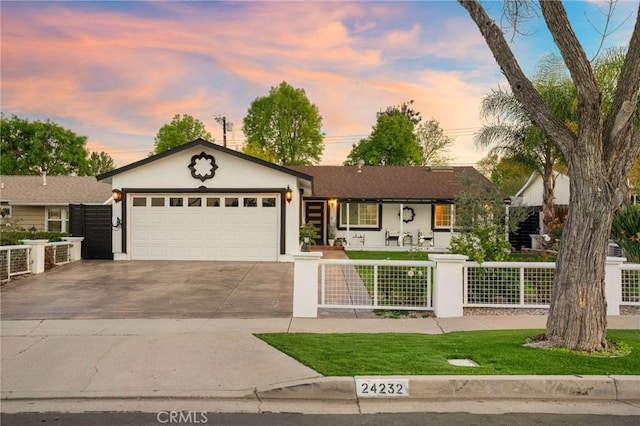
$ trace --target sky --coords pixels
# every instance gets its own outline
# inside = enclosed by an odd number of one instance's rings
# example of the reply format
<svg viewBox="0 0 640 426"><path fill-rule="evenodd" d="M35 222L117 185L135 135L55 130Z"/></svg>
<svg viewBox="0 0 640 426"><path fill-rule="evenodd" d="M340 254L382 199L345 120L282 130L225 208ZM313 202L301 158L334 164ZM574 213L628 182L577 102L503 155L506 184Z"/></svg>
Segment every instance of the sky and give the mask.
<svg viewBox="0 0 640 426"><path fill-rule="evenodd" d="M3 0L0 4L1 43L0 106L3 114L30 120L51 120L86 138L89 151L106 151L119 167L146 157L153 150L155 134L177 114L189 114L203 122L217 143L222 144L222 127L214 118L223 115L234 127L227 135L227 147L241 150L244 140L242 121L253 101L284 81L303 90L322 115L325 147L321 165L339 165L345 160L353 144L370 135L378 111L411 100L424 120L435 119L447 135L454 137L453 164L474 164L487 153L474 147L473 136L484 124L479 115L481 98L506 82L478 30L466 11L455 1L190 1L61 1L15 2ZM600 43L607 3L603 0L565 1L571 23L589 58L595 53ZM541 57L558 52L540 16L525 22L526 35L509 36L510 45L526 74L532 76ZM617 29L605 39L605 46L627 46L634 26L638 0L620 0L611 23ZM484 5L495 20L500 23L502 3L485 1Z"/></svg>

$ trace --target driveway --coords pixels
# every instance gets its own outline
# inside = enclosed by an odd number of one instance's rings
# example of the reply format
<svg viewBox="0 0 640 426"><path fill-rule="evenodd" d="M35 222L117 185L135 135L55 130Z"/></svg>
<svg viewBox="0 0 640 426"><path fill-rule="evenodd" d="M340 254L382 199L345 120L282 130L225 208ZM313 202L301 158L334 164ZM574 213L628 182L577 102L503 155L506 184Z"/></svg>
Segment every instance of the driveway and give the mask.
<svg viewBox="0 0 640 426"><path fill-rule="evenodd" d="M84 260L59 267L38 275L13 280L1 287L0 316L2 320L29 319L110 319L133 318L245 318L288 317L292 315L293 275L293 263L210 262L158 261L131 261L127 262Z"/></svg>

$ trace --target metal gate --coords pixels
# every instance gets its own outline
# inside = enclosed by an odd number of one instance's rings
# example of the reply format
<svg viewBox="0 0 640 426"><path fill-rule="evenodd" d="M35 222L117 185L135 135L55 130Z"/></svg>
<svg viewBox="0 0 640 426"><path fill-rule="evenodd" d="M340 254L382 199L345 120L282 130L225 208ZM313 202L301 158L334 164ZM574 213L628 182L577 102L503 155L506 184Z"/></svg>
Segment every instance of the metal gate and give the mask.
<svg viewBox="0 0 640 426"><path fill-rule="evenodd" d="M113 259L112 240L112 210L111 205L101 205L69 204L69 228L72 236L85 237L82 246L82 259Z"/></svg>

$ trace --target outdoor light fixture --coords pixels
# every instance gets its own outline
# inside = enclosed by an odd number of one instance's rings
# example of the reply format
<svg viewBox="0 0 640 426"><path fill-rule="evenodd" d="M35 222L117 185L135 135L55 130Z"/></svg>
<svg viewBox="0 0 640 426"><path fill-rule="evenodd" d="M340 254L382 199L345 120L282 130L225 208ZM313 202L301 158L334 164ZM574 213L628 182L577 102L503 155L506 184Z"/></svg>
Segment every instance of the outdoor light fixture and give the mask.
<svg viewBox="0 0 640 426"><path fill-rule="evenodd" d="M32 227L30 229L31 236L31 240L35 240L36 238L36 234L37 230L35 226L36 225L32 225Z"/></svg>
<svg viewBox="0 0 640 426"><path fill-rule="evenodd" d="M113 199L116 203L121 201L122 199L122 191L118 189L113 189L112 191L112 195Z"/></svg>
<svg viewBox="0 0 640 426"><path fill-rule="evenodd" d="M337 199L335 198L330 198L328 202L330 207L335 207L337 204Z"/></svg>
<svg viewBox="0 0 640 426"><path fill-rule="evenodd" d="M309 252L309 244L310 238L308 230L306 233L305 231L303 238L303 242L301 250L303 252Z"/></svg>
<svg viewBox="0 0 640 426"><path fill-rule="evenodd" d="M285 191L285 198L288 203L289 203L292 201L293 197L293 192L289 186L287 186L287 188Z"/></svg>

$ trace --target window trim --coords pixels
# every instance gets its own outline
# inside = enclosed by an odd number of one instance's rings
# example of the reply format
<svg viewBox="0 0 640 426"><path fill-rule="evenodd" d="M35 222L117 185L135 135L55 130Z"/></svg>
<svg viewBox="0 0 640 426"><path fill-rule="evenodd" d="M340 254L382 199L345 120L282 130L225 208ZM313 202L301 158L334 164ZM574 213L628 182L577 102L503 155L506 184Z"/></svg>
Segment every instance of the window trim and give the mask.
<svg viewBox="0 0 640 426"><path fill-rule="evenodd" d="M69 214L68 207L60 206L45 206L44 218L45 230L47 232L68 232L69 226ZM50 209L60 209L61 211L60 219L49 219L49 213ZM49 226L49 222L61 222L60 231L50 231Z"/></svg>
<svg viewBox="0 0 640 426"><path fill-rule="evenodd" d="M376 231L380 231L382 228L382 203L374 202L339 202L337 206L337 218L338 230L347 230L347 226L341 222L342 216L341 212L342 210L341 206L344 204L352 204L350 205L359 204L364 204L375 205L378 207L377 212L377 225L349 225L349 230L357 230Z"/></svg>

